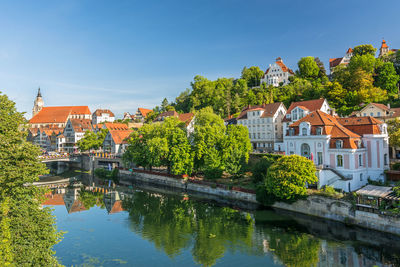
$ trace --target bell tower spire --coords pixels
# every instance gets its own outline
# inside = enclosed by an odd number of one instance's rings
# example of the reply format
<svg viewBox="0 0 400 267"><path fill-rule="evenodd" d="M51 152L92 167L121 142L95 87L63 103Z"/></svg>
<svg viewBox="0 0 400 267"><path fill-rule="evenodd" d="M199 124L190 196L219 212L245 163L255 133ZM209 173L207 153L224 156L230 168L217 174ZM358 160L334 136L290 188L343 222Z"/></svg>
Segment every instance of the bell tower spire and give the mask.
<svg viewBox="0 0 400 267"><path fill-rule="evenodd" d="M37 96L34 102L34 105L32 111L32 117L33 117L38 113L39 113L41 109L42 109L44 105L44 101L43 101L40 89L40 87L39 86Z"/></svg>

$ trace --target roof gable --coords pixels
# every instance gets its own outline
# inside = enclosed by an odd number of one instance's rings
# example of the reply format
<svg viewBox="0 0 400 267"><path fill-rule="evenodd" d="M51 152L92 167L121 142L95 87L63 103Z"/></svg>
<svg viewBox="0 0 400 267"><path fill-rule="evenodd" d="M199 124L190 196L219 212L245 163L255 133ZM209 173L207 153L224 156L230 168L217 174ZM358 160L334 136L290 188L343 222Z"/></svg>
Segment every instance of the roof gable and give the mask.
<svg viewBox="0 0 400 267"><path fill-rule="evenodd" d="M321 99L309 100L306 101L292 102L290 106L287 111L287 113L289 113L296 107L302 107L302 109L312 111L310 112L315 111L321 109L326 100L322 98Z"/></svg>

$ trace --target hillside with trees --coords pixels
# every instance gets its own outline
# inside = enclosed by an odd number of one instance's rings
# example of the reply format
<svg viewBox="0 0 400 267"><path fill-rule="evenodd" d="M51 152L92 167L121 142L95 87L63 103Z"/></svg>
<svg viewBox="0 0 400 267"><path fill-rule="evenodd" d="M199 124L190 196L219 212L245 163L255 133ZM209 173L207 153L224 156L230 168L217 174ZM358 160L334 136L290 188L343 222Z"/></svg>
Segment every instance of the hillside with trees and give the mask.
<svg viewBox="0 0 400 267"><path fill-rule="evenodd" d="M224 118L236 114L244 107L248 105L258 105L263 103L282 102L287 106L294 101L307 100L321 98L326 98L330 104L341 115L348 115L352 112L359 109L366 104L372 102L390 103L394 106L400 106L398 97L400 74L400 51L390 53L382 57L375 58L376 49L371 45L360 45L353 48L353 56L347 66L340 65L335 68L333 73L329 78L321 60L317 57L303 57L298 62L296 71L294 76L290 77L290 83L276 87L260 84L260 80L264 73L260 68L255 66L243 69L240 78L226 78L222 77L215 80L210 80L202 76L195 76L190 88L184 91L170 104L165 98L161 107L155 107L155 113L173 109L179 112L192 112L209 106L219 115Z"/></svg>

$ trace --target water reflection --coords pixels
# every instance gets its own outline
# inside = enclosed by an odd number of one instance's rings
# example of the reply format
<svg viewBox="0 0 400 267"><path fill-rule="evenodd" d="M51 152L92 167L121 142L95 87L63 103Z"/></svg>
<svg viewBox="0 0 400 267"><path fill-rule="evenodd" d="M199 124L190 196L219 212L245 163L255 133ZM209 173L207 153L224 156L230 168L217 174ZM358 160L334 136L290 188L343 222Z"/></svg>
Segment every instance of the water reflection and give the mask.
<svg viewBox="0 0 400 267"><path fill-rule="evenodd" d="M96 206L105 210L104 215L123 212L127 214L127 224L119 227L128 227L134 235L150 242L160 251L166 254L172 261L183 253L190 252L194 263L209 266L218 264L221 259L237 254L247 257L245 263L251 265L253 259L264 257L273 265L302 266L400 266L400 260L399 237L356 228L350 228L338 223L325 221L296 214L268 210L249 212L195 199L185 194L175 195L123 188L114 189L101 186L82 186L55 189L47 196L46 205L65 205L68 213L85 212Z"/></svg>

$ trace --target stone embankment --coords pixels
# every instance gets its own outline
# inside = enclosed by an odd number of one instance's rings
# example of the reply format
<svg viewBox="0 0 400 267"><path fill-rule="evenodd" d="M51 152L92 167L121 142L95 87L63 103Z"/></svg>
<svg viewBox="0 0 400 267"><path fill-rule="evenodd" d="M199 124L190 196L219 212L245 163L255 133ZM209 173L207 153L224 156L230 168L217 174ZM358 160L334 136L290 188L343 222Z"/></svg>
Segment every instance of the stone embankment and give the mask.
<svg viewBox="0 0 400 267"><path fill-rule="evenodd" d="M345 201L315 195L309 197L305 200L300 200L292 204L277 202L272 205L273 208L285 210L340 222L350 225L354 225L379 231L400 235L400 218L356 210L353 204ZM190 182L184 179L165 174L148 172L139 170L130 171L120 170L120 178L124 180L134 180L158 186L164 186L177 189L184 191L189 191L216 196L234 201L238 201L250 203L255 207L259 204L254 193L228 189Z"/></svg>

